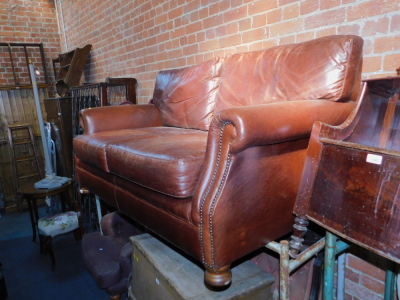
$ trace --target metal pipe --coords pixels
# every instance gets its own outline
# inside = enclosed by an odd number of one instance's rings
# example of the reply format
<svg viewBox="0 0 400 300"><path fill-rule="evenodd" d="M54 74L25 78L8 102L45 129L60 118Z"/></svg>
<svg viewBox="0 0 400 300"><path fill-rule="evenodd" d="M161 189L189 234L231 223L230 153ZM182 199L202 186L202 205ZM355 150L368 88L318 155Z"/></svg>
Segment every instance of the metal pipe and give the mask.
<svg viewBox="0 0 400 300"><path fill-rule="evenodd" d="M335 250L335 254L341 253L342 252L350 247L350 244L347 243L342 240L337 240L336 243Z"/></svg>
<svg viewBox="0 0 400 300"><path fill-rule="evenodd" d="M278 243L274 241L270 242L265 246L268 248L276 252L276 253L280 253L281 251L281 245Z"/></svg>
<svg viewBox="0 0 400 300"><path fill-rule="evenodd" d="M61 18L62 28L64 40L64 44L65 52L69 51L68 50L68 47L66 34L65 25L63 14L63 10L62 3L63 2L59 1L60 9Z"/></svg>
<svg viewBox="0 0 400 300"><path fill-rule="evenodd" d="M345 253L344 253L338 256L338 269L337 296L337 300L343 300L344 298L345 282L344 272L345 266ZM351 246L347 243L342 240L337 240L336 243L335 250L335 254L341 253Z"/></svg>
<svg viewBox="0 0 400 300"><path fill-rule="evenodd" d="M41 42L39 47L43 70L45 79L45 83L48 84L50 83L48 75L46 66L46 62L44 50L43 45Z"/></svg>
<svg viewBox="0 0 400 300"><path fill-rule="evenodd" d="M342 253L342 254L338 256L338 266L337 293L337 300L344 300L345 280L345 269L346 253Z"/></svg>
<svg viewBox="0 0 400 300"><path fill-rule="evenodd" d="M280 299L283 300L289 299L289 276L290 272L289 265L289 242L286 240L282 240L280 243L280 295Z"/></svg>
<svg viewBox="0 0 400 300"><path fill-rule="evenodd" d="M12 46L10 47L17 46L22 46L26 45L34 47L39 47L40 45L40 43L8 43L0 42L0 46Z"/></svg>
<svg viewBox="0 0 400 300"><path fill-rule="evenodd" d="M287 240L283 240L279 243L273 241L267 244L266 247L272 250L280 255L280 293L280 299L283 300L289 299L290 290L289 287L289 283L290 273L295 269L306 262L308 260L322 249L324 248L325 244L325 238L323 238L299 254L296 259L290 260L289 251L289 243Z"/></svg>
<svg viewBox="0 0 400 300"><path fill-rule="evenodd" d="M101 224L102 217L101 206L100 198L96 195L95 196L96 206L97 210L98 220L100 233L103 234Z"/></svg>
<svg viewBox="0 0 400 300"><path fill-rule="evenodd" d="M299 266L303 264L307 261L313 256L325 247L325 238L321 238L320 240L299 254L296 259L291 260L290 263L290 272L291 272Z"/></svg>
<svg viewBox="0 0 400 300"><path fill-rule="evenodd" d="M387 267L385 279L385 289L384 300L390 300L394 299L394 292L395 276L394 271L395 263L392 261L388 260L387 265L388 263Z"/></svg>
<svg viewBox="0 0 400 300"><path fill-rule="evenodd" d="M53 170L52 168L50 155L49 150L47 146L47 142L45 134L44 123L42 112L37 84L36 79L34 68L31 60L29 60L29 70L31 75L32 81L32 86L34 95L36 110L37 110L38 120L41 136L41 137L45 159L45 173L46 177L49 177L54 176Z"/></svg>
<svg viewBox="0 0 400 300"><path fill-rule="evenodd" d="M11 44L8 44L8 48L9 54L12 70L13 71L14 81L15 85L18 85L19 84L17 80L14 64L13 59L11 48Z"/></svg>
<svg viewBox="0 0 400 300"><path fill-rule="evenodd" d="M23 46L24 50L25 56L27 66L29 69L29 57L26 45ZM30 71L28 74L29 74L30 82L32 85L32 79Z"/></svg>
<svg viewBox="0 0 400 300"><path fill-rule="evenodd" d="M333 294L334 272L335 261L336 247L336 236L328 231L327 230L326 235L325 255L324 264L324 279L323 300L333 300Z"/></svg>

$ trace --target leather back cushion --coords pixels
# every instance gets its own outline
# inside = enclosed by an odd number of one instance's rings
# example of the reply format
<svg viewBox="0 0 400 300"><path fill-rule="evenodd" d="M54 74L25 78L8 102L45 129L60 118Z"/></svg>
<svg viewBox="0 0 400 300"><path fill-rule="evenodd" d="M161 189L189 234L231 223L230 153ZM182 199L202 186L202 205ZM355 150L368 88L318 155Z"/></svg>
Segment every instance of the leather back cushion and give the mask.
<svg viewBox="0 0 400 300"><path fill-rule="evenodd" d="M279 46L259 51L233 54L225 58L220 80L219 92L215 112L230 107L296 100L317 99L326 99L334 101L345 101L350 99L353 87L361 72L363 39L356 36L342 36L338 35L325 37L301 43Z"/></svg>
<svg viewBox="0 0 400 300"><path fill-rule="evenodd" d="M190 128L204 130L208 130L213 115L222 61L217 57L197 65L180 69L160 71L157 77L153 97L153 103L160 109L164 125L185 128Z"/></svg>

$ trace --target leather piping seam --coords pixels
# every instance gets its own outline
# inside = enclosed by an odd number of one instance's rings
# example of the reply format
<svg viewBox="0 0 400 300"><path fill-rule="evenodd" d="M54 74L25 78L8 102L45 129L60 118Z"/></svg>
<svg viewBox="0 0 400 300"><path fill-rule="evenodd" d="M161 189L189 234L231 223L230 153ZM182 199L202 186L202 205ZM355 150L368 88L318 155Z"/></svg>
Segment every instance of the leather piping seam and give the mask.
<svg viewBox="0 0 400 300"><path fill-rule="evenodd" d="M223 176L218 188L217 192L211 204L211 207L209 211L210 234L211 239L210 244L211 242L211 250L212 262L213 270L215 265L214 256L214 246L212 217L213 212L216 200L220 194L222 187L226 179L227 172L230 164L230 154L228 153L227 159Z"/></svg>
<svg viewBox="0 0 400 300"><path fill-rule="evenodd" d="M218 196L221 190L221 188L226 178L227 171L230 161L230 154L228 154L227 162L222 180L219 184L217 193L213 199L211 206L211 209L209 213L209 219L211 226L210 230L211 240L212 264L211 266L206 262L205 257L203 231L204 222L203 217L203 209L205 200L210 192L211 188L214 184L217 175L217 171L219 167L221 159L222 145L222 136L225 128L227 124L234 124L230 122L224 122L220 131L219 138L218 154L213 173L210 183L207 189L202 198L200 208L200 241L202 257L202 264L207 267L214 269L214 251L212 233L212 214L215 203Z"/></svg>

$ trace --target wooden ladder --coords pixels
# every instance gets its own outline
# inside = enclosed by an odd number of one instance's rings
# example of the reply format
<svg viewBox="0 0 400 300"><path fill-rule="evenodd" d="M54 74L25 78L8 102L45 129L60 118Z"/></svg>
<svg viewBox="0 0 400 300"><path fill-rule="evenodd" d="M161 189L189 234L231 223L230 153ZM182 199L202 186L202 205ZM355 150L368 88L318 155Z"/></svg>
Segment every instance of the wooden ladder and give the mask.
<svg viewBox="0 0 400 300"><path fill-rule="evenodd" d="M17 192L19 187L25 184L38 181L44 177L44 171L40 163L40 158L36 146L32 129L32 125L27 123L21 124L12 124L8 125L8 137L11 150L11 164L13 173L14 185ZM16 200L18 209L21 211L22 207L20 199L17 194Z"/></svg>

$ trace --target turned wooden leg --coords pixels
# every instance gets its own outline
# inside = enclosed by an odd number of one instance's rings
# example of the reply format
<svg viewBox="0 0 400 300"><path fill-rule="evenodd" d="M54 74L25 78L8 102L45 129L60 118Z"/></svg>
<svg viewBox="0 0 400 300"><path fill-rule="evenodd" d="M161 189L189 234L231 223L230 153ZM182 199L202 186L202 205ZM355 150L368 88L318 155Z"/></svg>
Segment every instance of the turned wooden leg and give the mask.
<svg viewBox="0 0 400 300"><path fill-rule="evenodd" d="M297 216L295 219L295 223L293 226L294 231L289 244L289 256L292 258L296 258L298 254L301 250L303 246L303 244L304 238L303 238L307 231L307 227L309 223L307 219L302 217Z"/></svg>
<svg viewBox="0 0 400 300"><path fill-rule="evenodd" d="M80 187L79 191L81 195L82 194L88 194L91 192L89 190L84 187Z"/></svg>
<svg viewBox="0 0 400 300"><path fill-rule="evenodd" d="M82 239L82 235L83 235L81 231L81 228L80 227L76 229L73 232L73 233L75 240L80 241Z"/></svg>
<svg viewBox="0 0 400 300"><path fill-rule="evenodd" d="M211 286L216 287L223 287L229 285L231 282L232 277L232 273L230 269L230 265L228 265L216 271L207 267L205 272L204 277L205 282Z"/></svg>
<svg viewBox="0 0 400 300"><path fill-rule="evenodd" d="M45 246L46 252L48 252L50 256L51 260L51 268L54 272L55 266L55 258L54 253L52 247L52 237L50 236L46 236L45 239Z"/></svg>
<svg viewBox="0 0 400 300"><path fill-rule="evenodd" d="M44 236L40 234L39 237L40 249L40 253L43 254L44 254L45 248L45 238Z"/></svg>

